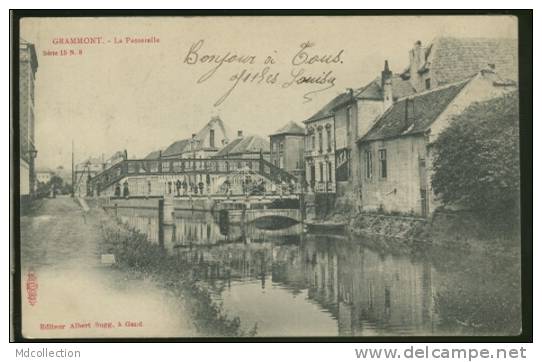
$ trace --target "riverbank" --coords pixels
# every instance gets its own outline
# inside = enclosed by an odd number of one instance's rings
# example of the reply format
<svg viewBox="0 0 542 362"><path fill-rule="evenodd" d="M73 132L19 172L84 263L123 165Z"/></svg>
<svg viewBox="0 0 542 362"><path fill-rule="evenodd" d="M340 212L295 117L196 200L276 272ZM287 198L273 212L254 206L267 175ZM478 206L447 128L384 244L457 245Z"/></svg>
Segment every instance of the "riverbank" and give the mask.
<svg viewBox="0 0 542 362"><path fill-rule="evenodd" d="M102 227L103 242L102 247L103 252L114 254L116 258L116 268L130 272L140 278L149 278L156 283L169 290L182 300L188 314L198 333L203 336L210 337L227 337L254 336L257 331L256 326L248 330L241 328L240 318L224 314L222 306L213 299L212 294L205 284L192 276L192 270L188 265L179 262L175 256L170 254L161 246L147 240L147 236L121 223L112 216L102 213L100 220Z"/></svg>
<svg viewBox="0 0 542 362"><path fill-rule="evenodd" d="M443 209L437 210L428 218L398 213L370 212L364 212L356 209L349 198L343 197L336 200L332 213L326 216L325 220L333 222L346 222L350 234L357 237L369 236L371 240L383 240L382 244L376 241L374 246L386 248L425 244L431 244L436 247L482 251L489 248L506 249L518 254L521 242L519 232L512 232L508 230L500 230L477 217L474 213L466 211L451 211Z"/></svg>

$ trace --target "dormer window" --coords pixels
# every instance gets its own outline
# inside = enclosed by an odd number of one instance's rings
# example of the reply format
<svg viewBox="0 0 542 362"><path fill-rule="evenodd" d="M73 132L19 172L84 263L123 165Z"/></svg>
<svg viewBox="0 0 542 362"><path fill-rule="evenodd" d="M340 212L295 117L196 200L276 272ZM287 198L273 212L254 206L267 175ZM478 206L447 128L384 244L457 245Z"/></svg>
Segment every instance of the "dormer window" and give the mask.
<svg viewBox="0 0 542 362"><path fill-rule="evenodd" d="M432 89L431 88L431 79L429 78L428 77L425 81L425 86L426 90Z"/></svg>

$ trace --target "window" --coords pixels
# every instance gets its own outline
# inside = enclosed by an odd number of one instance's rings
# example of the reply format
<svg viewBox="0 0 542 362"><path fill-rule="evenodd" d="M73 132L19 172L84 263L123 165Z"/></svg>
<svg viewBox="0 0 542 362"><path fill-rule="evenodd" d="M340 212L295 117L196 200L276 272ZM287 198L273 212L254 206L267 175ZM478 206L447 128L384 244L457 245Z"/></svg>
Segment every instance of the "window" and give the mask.
<svg viewBox="0 0 542 362"><path fill-rule="evenodd" d="M209 132L209 144L211 148L214 148L215 146L215 133L214 129L211 129Z"/></svg>
<svg viewBox="0 0 542 362"><path fill-rule="evenodd" d="M425 81L425 86L426 90L429 90L431 87L431 79L429 78L428 77Z"/></svg>
<svg viewBox="0 0 542 362"><path fill-rule="evenodd" d="M319 152L323 152L323 135L321 129L318 133L319 139Z"/></svg>
<svg viewBox="0 0 542 362"><path fill-rule="evenodd" d="M280 142L279 145L279 151L282 152L283 152L284 147L284 143L282 142Z"/></svg>
<svg viewBox="0 0 542 362"><path fill-rule="evenodd" d="M312 150L316 149L316 138L314 133L311 138L311 149L314 149Z"/></svg>
<svg viewBox="0 0 542 362"><path fill-rule="evenodd" d="M386 178L387 176L387 157L386 150L384 149L380 149L382 150L379 150L380 172L380 177L382 178Z"/></svg>
<svg viewBox="0 0 542 362"><path fill-rule="evenodd" d="M323 174L324 176L323 164L321 161L319 164L320 178L320 182L323 182Z"/></svg>
<svg viewBox="0 0 542 362"><path fill-rule="evenodd" d="M329 160L327 164L328 170L328 181L333 182L333 169L332 164Z"/></svg>
<svg viewBox="0 0 542 362"><path fill-rule="evenodd" d="M365 151L365 168L366 178L368 178L368 179L372 177L372 155L371 151Z"/></svg>
<svg viewBox="0 0 542 362"><path fill-rule="evenodd" d="M331 146L332 144L331 132L331 128L327 128L326 130L327 136L327 151L330 152L331 152L332 148Z"/></svg>

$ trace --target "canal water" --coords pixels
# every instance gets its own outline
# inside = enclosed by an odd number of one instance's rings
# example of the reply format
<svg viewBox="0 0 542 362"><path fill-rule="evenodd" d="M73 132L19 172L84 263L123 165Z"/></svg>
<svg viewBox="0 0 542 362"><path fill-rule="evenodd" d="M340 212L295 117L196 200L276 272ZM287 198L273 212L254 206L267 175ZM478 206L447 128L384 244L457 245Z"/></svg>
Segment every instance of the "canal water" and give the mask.
<svg viewBox="0 0 542 362"><path fill-rule="evenodd" d="M394 247L383 249L373 240L358 237L314 235L303 233L301 225L290 225L278 230L263 230L255 223L244 225L219 225L216 217L209 212L176 211L172 223L166 227L164 246L179 262L190 266L193 277L206 285L215 300L229 316L240 318L242 327L248 330L256 327L257 336L391 336L414 335L505 335L521 333L519 259L506 253L464 252L455 248L439 249L424 245L399 251ZM125 223L146 234L151 243L158 241L158 225L155 211L142 209L118 209L118 216Z"/></svg>

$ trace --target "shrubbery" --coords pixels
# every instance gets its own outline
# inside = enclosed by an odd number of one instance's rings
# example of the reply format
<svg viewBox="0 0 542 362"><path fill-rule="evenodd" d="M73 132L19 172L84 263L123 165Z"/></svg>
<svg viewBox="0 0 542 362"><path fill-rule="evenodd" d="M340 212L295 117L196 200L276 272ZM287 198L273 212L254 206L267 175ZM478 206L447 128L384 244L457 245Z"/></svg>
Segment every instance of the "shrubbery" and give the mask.
<svg viewBox="0 0 542 362"><path fill-rule="evenodd" d="M450 125L431 146L434 153L432 184L433 189L444 205L459 205L472 211L483 220L493 226L498 233L507 230L516 231L519 224L520 194L519 125L518 92L512 92L501 97L472 105L454 119Z"/></svg>

